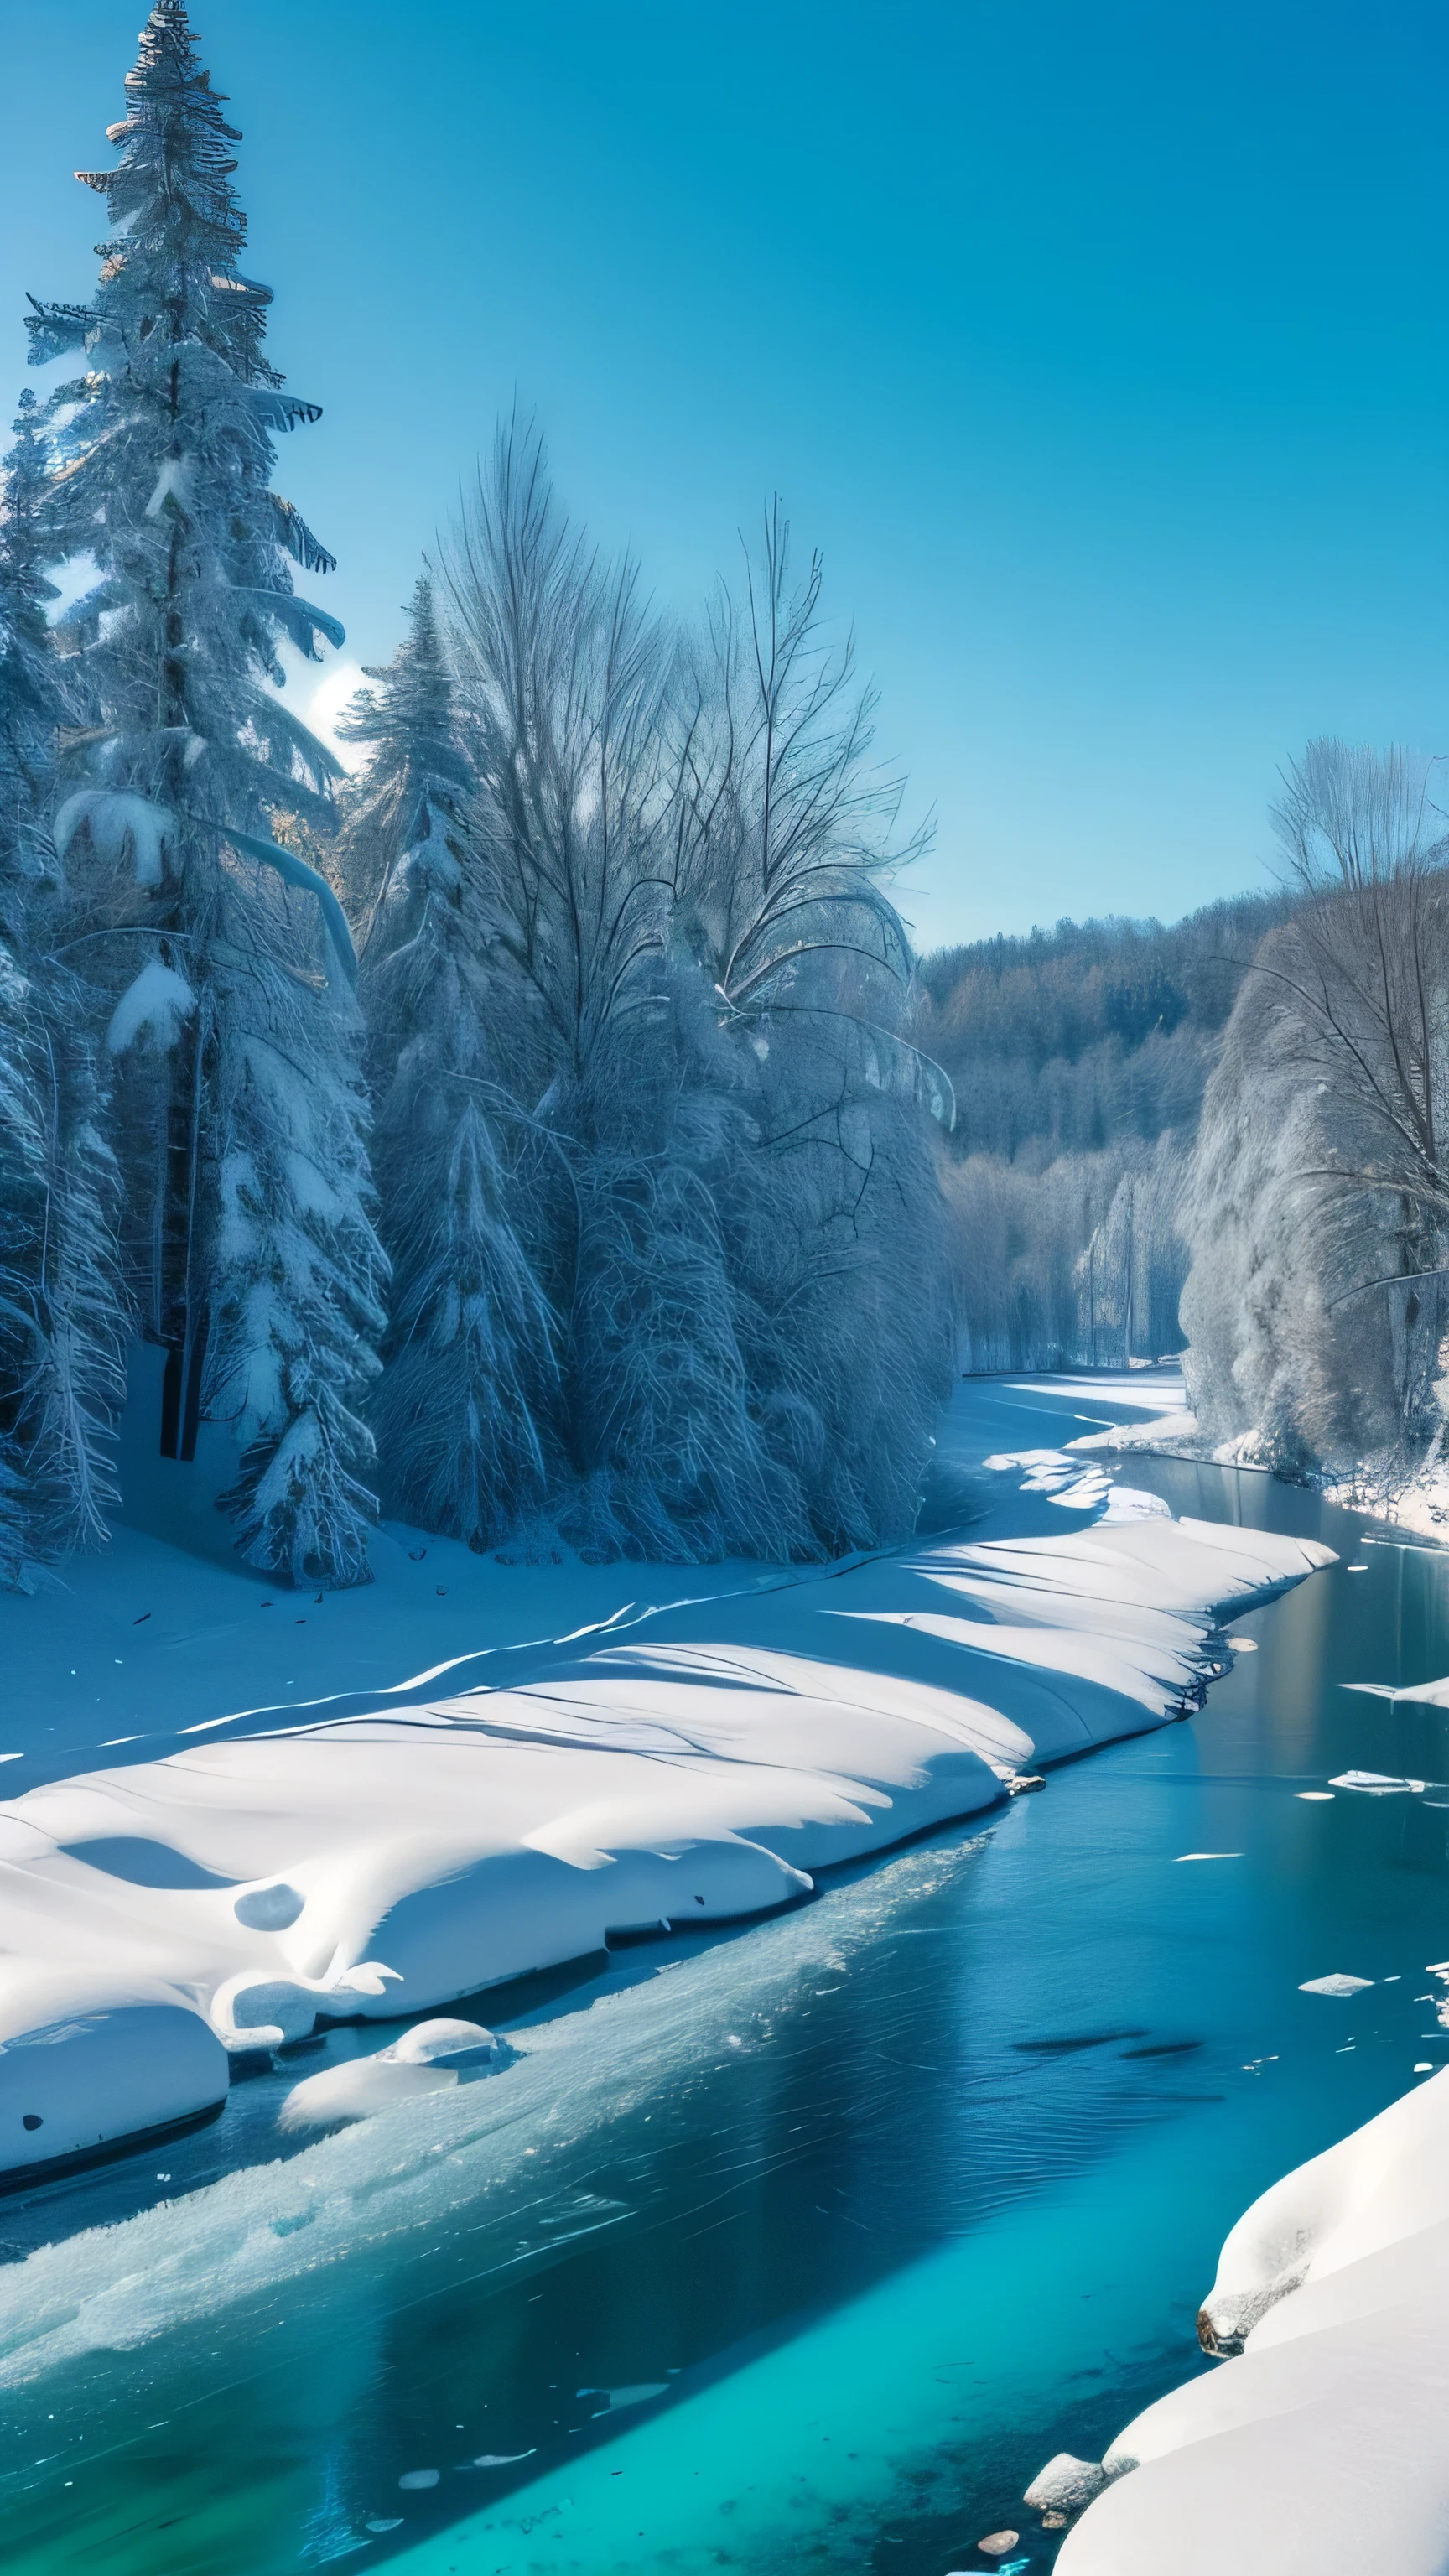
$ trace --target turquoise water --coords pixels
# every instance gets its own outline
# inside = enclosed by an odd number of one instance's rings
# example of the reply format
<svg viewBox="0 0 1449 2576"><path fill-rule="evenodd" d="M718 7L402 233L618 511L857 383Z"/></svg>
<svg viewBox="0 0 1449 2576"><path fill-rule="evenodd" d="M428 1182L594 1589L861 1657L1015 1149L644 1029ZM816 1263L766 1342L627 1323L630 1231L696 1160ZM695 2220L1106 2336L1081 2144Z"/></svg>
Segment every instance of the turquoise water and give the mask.
<svg viewBox="0 0 1449 2576"><path fill-rule="evenodd" d="M493 2181L454 2157L409 2227L271 2278L217 2315L179 2296L139 2347L74 2353L4 2398L0 2456L7 2571L260 2576L352 2556L425 2576L798 2569L930 2576L983 2565L974 2540L1014 2524L1035 2576L1055 2547L1015 2500L1051 2451L1096 2452L1138 2406L1197 2366L1192 2320L1227 2225L1267 2180L1364 2119L1449 2053L1424 1997L1424 1965L1449 1953L1449 1785L1413 1799L1300 1798L1349 1766L1449 1780L1449 1717L1344 1691L1343 1681L1411 1682L1449 1671L1449 1556L1359 1540L1363 1525L1264 1478L1134 1459L1123 1473L1185 1510L1325 1535L1349 1561L1234 1629L1256 1639L1198 1717L1055 1772L1043 1796L828 1884L814 1905L716 1943L654 1943L513 2000L515 2027L548 2022L558 2099ZM215 2170L216 2138L4 2206L0 2236L13 2256L84 2226L110 2231L157 2191L158 2160L180 2193ZM973 1424L1004 1449L1059 1440L1061 1397L972 1389ZM641 2080L582 2110L594 2033L639 2034ZM268 2136L275 2092L303 2069L261 2080L230 2142ZM1301 1995L1300 1982L1341 1968L1376 1982L1346 2003ZM270 2176L257 2173L247 2209L198 2223L269 2230ZM654 1990L683 2041L644 2069ZM103 2330L126 2339L124 2296ZM74 2298L92 2259L75 2244Z"/></svg>

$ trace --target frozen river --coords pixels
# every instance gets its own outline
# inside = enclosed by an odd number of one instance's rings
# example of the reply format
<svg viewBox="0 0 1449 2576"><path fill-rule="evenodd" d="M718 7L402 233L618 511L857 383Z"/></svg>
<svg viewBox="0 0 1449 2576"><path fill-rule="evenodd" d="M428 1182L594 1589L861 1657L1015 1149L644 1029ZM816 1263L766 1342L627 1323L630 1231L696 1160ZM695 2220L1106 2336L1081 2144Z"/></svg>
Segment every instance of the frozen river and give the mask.
<svg viewBox="0 0 1449 2576"><path fill-rule="evenodd" d="M0 2241L14 2263L54 2245L35 2281L55 2355L7 2387L0 2456L8 2576L262 2576L354 2556L425 2576L877 2570L911 2576L984 2566L975 2539L1014 2524L1033 2572L1054 2549L1018 2501L1029 2476L1058 2448L1093 2456L1137 2408L1192 2367L1194 2313L1231 2220L1275 2176L1365 2119L1449 2051L1424 1998L1424 1963L1447 1952L1449 1713L1345 1691L1344 1682L1414 1683L1449 1671L1449 1557L1360 1536L1363 1525L1271 1480L1132 1456L1121 1475L1185 1512L1327 1539L1345 1561L1234 1628L1254 1641L1197 1716L1054 1771L1045 1792L823 1882L806 1907L710 1940L658 1940L490 2001L486 2017L532 2051L419 2150L390 2149L386 2121L349 2133L327 2206L289 2196L289 2164L259 2163L188 2205L186 2191L275 2148L276 2101L300 2073L390 2035L339 2031L287 2069L235 2087L226 2130L0 2205ZM1082 1428L1083 1392L966 1386L943 1450L1053 1448ZM144 2239L146 2266L86 2310L87 2288L145 2202L170 2199L169 2236ZM255 2290L215 2314L202 2294L209 2260L255 2244ZM1429 1781L1423 1795L1306 1797L1352 1766ZM1346 2001L1298 1991L1333 1970L1377 1981Z"/></svg>

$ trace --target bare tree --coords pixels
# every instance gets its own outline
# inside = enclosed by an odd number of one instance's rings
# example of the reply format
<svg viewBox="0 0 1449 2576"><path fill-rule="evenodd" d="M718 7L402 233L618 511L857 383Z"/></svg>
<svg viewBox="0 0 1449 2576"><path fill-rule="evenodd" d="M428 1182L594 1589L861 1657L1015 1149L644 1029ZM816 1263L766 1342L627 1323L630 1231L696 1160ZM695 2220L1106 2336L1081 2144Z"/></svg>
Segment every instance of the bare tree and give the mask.
<svg viewBox="0 0 1449 2576"><path fill-rule="evenodd" d="M1182 1308L1192 1347L1188 1371L1199 1416L1214 1437L1252 1432L1261 1453L1302 1469L1350 1473L1372 1456L1384 1481L1400 1479L1442 1427L1446 1252L1449 1241L1449 1166L1445 1160L1449 1017L1449 840L1430 795L1431 769L1397 748L1381 754L1322 739L1288 773L1274 817L1295 912L1265 940L1237 1003L1207 1095L1196 1158L1190 1226L1194 1261Z"/></svg>
<svg viewBox="0 0 1449 2576"><path fill-rule="evenodd" d="M1257 970L1278 988L1281 1053L1321 1085L1335 1144L1325 1160L1304 1170L1309 1200L1331 1210L1335 1269L1330 1304L1391 1284L1441 1278L1449 1216L1449 1165L1445 1159L1449 1072L1449 834L1430 796L1431 767L1394 746L1385 754L1320 738L1290 770L1273 817L1298 907L1290 927L1268 946ZM1405 1315L1411 1329L1422 1301L1411 1293Z"/></svg>
<svg viewBox="0 0 1449 2576"><path fill-rule="evenodd" d="M786 523L774 512L743 617L723 595L702 640L681 639L647 611L633 565L603 566L555 503L537 436L505 430L447 563L461 714L474 787L460 825L481 928L492 1120L510 1131L511 1215L559 1331L557 1437L573 1486L554 1506L581 1545L653 1555L811 1557L909 1528L947 1362L941 1206L920 1102L946 1103L950 1087L909 1042L911 950L880 878L910 848L892 835L900 789L869 769L871 700L818 629L819 564L791 591Z"/></svg>

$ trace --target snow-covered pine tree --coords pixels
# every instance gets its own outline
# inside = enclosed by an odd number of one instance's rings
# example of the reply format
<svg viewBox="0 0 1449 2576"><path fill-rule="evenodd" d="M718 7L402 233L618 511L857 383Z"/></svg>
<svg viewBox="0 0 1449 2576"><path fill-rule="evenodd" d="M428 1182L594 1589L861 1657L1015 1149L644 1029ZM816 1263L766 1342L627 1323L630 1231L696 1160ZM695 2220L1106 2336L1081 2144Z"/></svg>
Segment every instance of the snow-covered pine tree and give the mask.
<svg viewBox="0 0 1449 2576"><path fill-rule="evenodd" d="M550 1415L557 1389L553 1318L510 1214L520 1134L498 1115L511 1107L489 1053L489 973L478 887L459 820L471 784L430 579L417 581L405 639L389 668L372 671L339 730L371 753L351 791L339 854L342 882L361 932L362 978L377 1121L374 1160L395 1294L375 1408L384 1496L399 1515L487 1548L540 1506L545 1488Z"/></svg>
<svg viewBox="0 0 1449 2576"><path fill-rule="evenodd" d="M116 1166L99 1129L103 1092L83 986L61 961L44 951L58 893L47 824L56 728L66 711L62 674L47 628L46 602L57 594L45 574L48 477L34 394L26 393L0 485L0 1582L29 1587L37 1565L76 1543L103 1535L105 1513L115 1499L110 1443L123 1390L124 1315L115 1246Z"/></svg>
<svg viewBox="0 0 1449 2576"><path fill-rule="evenodd" d="M287 391L262 352L270 291L241 273L246 224L231 185L237 140L199 62L182 0L156 0L142 34L124 119L107 131L118 165L80 176L106 201L112 228L95 297L85 308L31 303L32 360L83 348L86 372L51 396L60 552L94 558L99 579L61 622L77 654L73 684L86 738L67 760L54 830L73 896L68 932L108 987L118 1143L127 1189L126 1259L143 1332L165 1348L162 1454L190 1457L202 1409L232 1419L245 1455L230 1507L248 1560L271 1573L323 1584L365 1580L371 1443L360 1409L374 1365L383 1259L370 1221L353 950L342 911L322 874L281 840L279 817L327 828L336 763L275 696L283 637L312 658L342 627L294 593L289 556L314 573L333 564L293 507L270 489L274 437L319 414Z"/></svg>

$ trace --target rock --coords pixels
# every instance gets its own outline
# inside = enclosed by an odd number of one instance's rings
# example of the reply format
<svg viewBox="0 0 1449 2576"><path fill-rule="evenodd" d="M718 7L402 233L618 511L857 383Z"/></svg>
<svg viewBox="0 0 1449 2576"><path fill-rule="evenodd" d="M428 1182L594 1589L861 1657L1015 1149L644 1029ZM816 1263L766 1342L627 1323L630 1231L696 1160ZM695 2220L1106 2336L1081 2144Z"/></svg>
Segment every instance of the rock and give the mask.
<svg viewBox="0 0 1449 2576"><path fill-rule="evenodd" d="M1062 2452L1050 2460L1025 2492L1023 2501L1034 2510L1069 2516L1081 2511L1100 2492L1108 2481L1102 2465Z"/></svg>
<svg viewBox="0 0 1449 2576"><path fill-rule="evenodd" d="M989 2535L978 2542L977 2547L980 2554L990 2557L1002 2557L1017 2546L1019 2535L1015 2530L1006 2529Z"/></svg>

